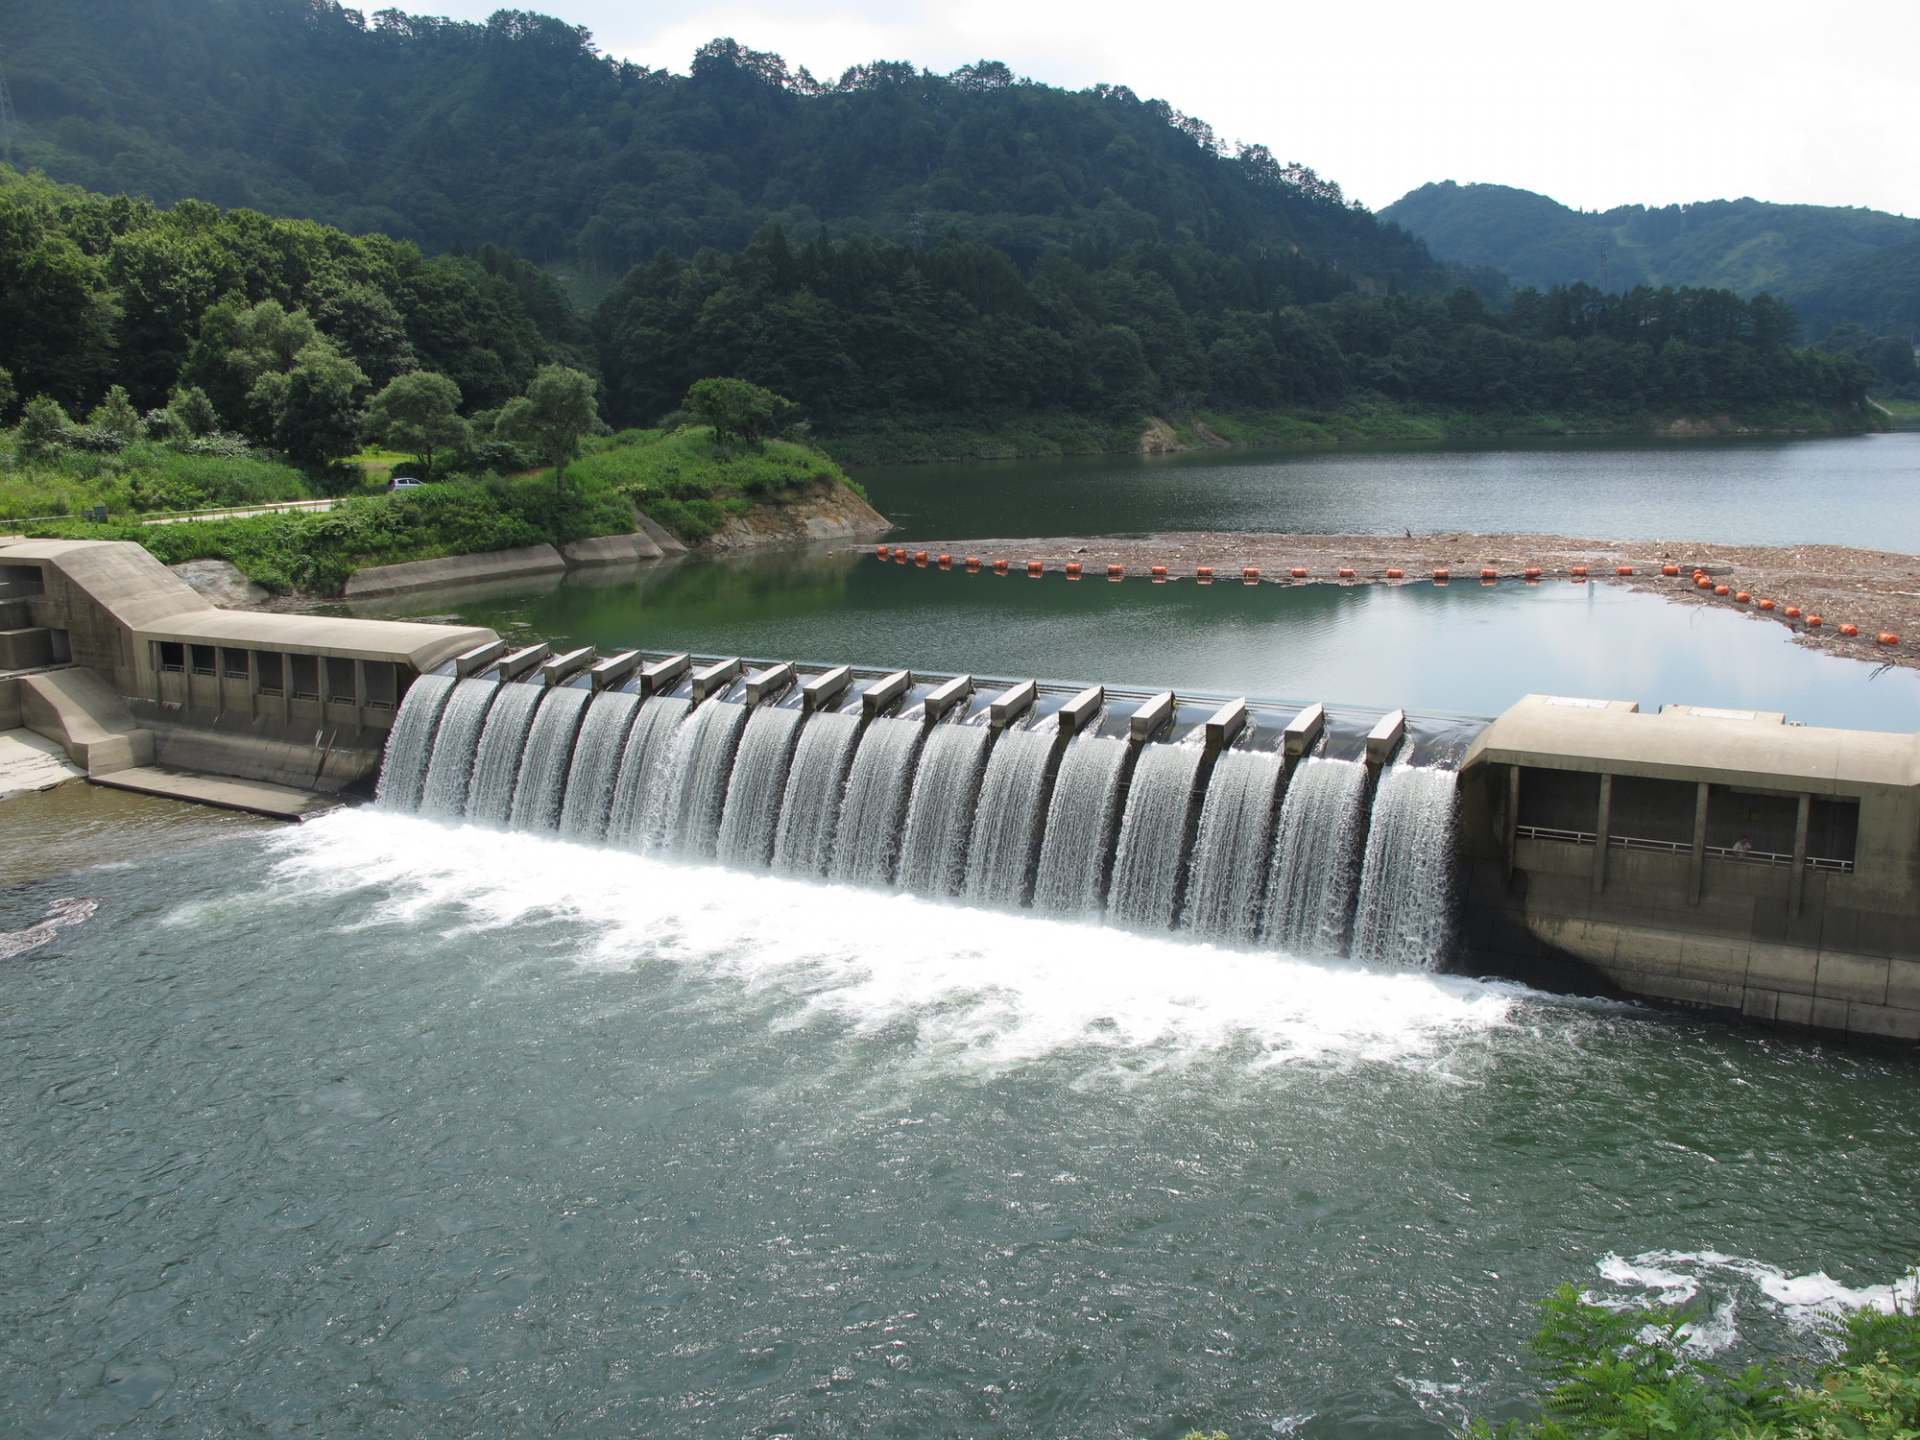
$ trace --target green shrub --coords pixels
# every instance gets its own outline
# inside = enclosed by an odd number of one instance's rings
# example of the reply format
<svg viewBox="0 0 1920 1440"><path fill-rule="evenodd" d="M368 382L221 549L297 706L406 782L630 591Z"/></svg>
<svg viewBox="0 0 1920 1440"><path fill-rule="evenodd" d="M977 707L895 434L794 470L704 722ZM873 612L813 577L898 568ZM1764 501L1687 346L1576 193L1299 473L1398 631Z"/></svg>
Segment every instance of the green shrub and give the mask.
<svg viewBox="0 0 1920 1440"><path fill-rule="evenodd" d="M1466 1434L1485 1440L1703 1440L1721 1436L1755 1440L1841 1440L1908 1440L1920 1432L1920 1319L1909 1309L1890 1315L1868 1310L1852 1314L1834 1329L1840 1352L1837 1358L1799 1375L1777 1363L1730 1374L1685 1349L1680 1331L1690 1317L1684 1311L1653 1308L1610 1309L1584 1302L1569 1285L1543 1303L1543 1321L1531 1345L1546 1384L1539 1418L1511 1421L1497 1430L1477 1421Z"/></svg>

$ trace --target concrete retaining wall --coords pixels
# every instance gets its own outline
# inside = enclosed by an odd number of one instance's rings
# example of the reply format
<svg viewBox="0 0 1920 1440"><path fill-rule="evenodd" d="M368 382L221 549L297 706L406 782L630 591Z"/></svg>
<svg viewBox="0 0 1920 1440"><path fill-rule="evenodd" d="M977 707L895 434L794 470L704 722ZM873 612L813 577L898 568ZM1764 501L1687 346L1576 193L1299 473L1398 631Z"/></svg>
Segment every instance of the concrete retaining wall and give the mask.
<svg viewBox="0 0 1920 1440"><path fill-rule="evenodd" d="M540 575L564 571L568 563L552 545L543 544L516 549L365 568L354 573L348 580L343 593L348 597L395 593L482 580Z"/></svg>

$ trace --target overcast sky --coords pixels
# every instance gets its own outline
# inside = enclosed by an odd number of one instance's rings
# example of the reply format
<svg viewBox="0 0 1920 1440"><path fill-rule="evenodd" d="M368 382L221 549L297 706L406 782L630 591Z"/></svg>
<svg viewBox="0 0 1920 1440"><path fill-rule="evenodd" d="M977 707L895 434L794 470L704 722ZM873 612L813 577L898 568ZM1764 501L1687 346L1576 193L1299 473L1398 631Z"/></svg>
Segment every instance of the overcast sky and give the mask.
<svg viewBox="0 0 1920 1440"><path fill-rule="evenodd" d="M590 28L606 52L684 74L698 45L723 34L827 78L868 59L906 60L943 73L978 58L1000 59L1022 76L1072 89L1112 81L1207 120L1225 140L1265 142L1280 159L1305 162L1375 209L1428 180L1486 181L1533 189L1582 209L1735 197L1869 207L1920 216L1920 168L1911 151L1920 120L1920 0L1628 0L1570 5L1563 0L1422 0L1248 0L1158 0L730 0L693 10L629 0L515 0ZM500 7L498 0L404 0L403 10L478 19Z"/></svg>

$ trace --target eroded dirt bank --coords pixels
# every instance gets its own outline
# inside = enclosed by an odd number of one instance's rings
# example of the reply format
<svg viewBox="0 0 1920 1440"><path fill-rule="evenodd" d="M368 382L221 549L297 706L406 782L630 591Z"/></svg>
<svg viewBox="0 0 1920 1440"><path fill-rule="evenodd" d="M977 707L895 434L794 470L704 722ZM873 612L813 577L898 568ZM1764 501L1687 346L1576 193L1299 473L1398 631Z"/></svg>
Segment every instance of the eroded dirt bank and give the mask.
<svg viewBox="0 0 1920 1440"><path fill-rule="evenodd" d="M1128 579L1148 579L1154 565L1165 565L1169 579L1192 582L1199 567L1212 567L1217 583L1235 583L1246 565L1259 569L1261 583L1432 583L1433 570L1448 570L1451 584L1478 584L1483 567L1497 571L1497 583L1522 583L1529 567L1542 571L1538 583L1569 583L1575 566L1586 566L1590 582L1627 585L1680 603L1720 605L1793 630L1797 642L1853 659L1920 666L1920 556L1839 546L1746 546L1678 540L1623 541L1538 534L1457 533L1407 536L1208 532L1161 532L1139 537L1061 537L959 541L917 540L896 543L909 557L926 550L931 565L945 552L957 569L972 555L990 572L994 560L1006 560L1015 574L1037 559L1050 572L1078 562L1089 580L1104 580L1108 564L1121 564ZM1725 597L1695 587L1690 577L1698 567L1729 588ZM1899 636L1895 646L1876 643L1882 632ZM1664 565L1678 566L1679 577L1663 576ZM1355 571L1350 581L1337 576L1342 566ZM1843 624L1857 627L1857 637L1841 634ZM1288 575L1296 566L1309 572L1299 580ZM1402 580L1388 578L1390 568L1405 572ZM1762 598L1774 601L1771 611L1760 608Z"/></svg>

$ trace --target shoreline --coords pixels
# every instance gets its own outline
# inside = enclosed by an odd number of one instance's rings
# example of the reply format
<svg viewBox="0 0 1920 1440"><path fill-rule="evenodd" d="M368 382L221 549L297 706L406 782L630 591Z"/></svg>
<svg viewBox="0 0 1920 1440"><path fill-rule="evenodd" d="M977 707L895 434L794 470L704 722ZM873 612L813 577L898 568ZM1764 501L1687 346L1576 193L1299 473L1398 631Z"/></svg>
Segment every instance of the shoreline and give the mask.
<svg viewBox="0 0 1920 1440"><path fill-rule="evenodd" d="M1076 563L1087 580L1108 580L1107 566L1120 565L1125 579L1153 580L1152 566L1166 566L1165 580L1192 583L1201 567L1211 567L1213 583L1241 583L1243 567L1255 567L1259 584L1420 584L1607 583L1652 593L1675 603L1725 607L1790 630L1796 643L1834 655L1877 664L1920 668L1920 556L1834 545L1761 546L1678 540L1623 541L1525 533L1450 533L1400 537L1266 532L1170 531L1144 535L904 541L887 547L916 565L923 550L931 567L944 552L958 570L970 555L989 573L995 560L1008 561L1008 573L1024 575L1035 561L1049 574ZM1696 566L1729 588L1726 597L1698 589L1689 578ZM1899 638L1889 646L1877 642L1883 631ZM1843 624L1857 626L1858 636L1842 635ZM1677 578L1662 574L1665 565L1679 567Z"/></svg>
<svg viewBox="0 0 1920 1440"><path fill-rule="evenodd" d="M1148 413L1128 422L1067 413L1050 413L979 421L933 416L906 417L895 423L819 436L819 444L843 466L857 468L1128 455L1151 456L1242 450L1306 453L1351 448L1410 448L1556 442L1611 442L1656 444L1848 437L1896 429L1884 409L1856 413L1811 407L1764 413L1711 412L1703 414L1497 413L1439 409L1372 400L1333 410L1197 411L1175 421Z"/></svg>

